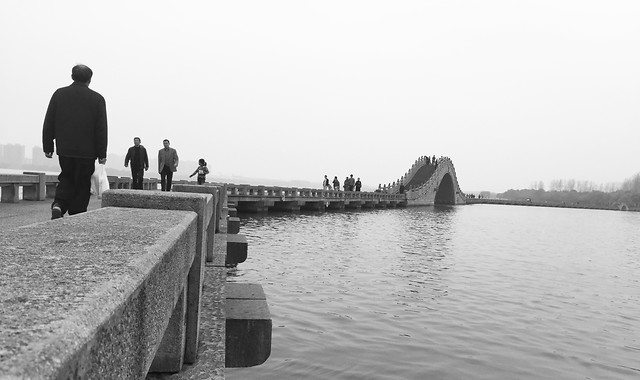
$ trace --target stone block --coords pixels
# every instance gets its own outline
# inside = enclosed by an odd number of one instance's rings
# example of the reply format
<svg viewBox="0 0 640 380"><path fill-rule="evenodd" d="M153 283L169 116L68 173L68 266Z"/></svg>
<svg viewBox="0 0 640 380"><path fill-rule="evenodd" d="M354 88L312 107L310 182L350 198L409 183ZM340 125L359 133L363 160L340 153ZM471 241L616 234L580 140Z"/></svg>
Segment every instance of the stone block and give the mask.
<svg viewBox="0 0 640 380"><path fill-rule="evenodd" d="M40 201L45 200L46 196L46 174L41 172L23 172L23 174L28 175L34 175L38 176L38 183L31 186L27 186L23 187L23 200L31 200Z"/></svg>
<svg viewBox="0 0 640 380"><path fill-rule="evenodd" d="M229 207L228 210L228 216L231 217L237 217L237 209L233 207Z"/></svg>
<svg viewBox="0 0 640 380"><path fill-rule="evenodd" d="M166 329L159 347L152 362L149 372L172 373L179 372L182 368L184 360L186 333L186 292L187 288L185 279L183 289L177 302Z"/></svg>
<svg viewBox="0 0 640 380"><path fill-rule="evenodd" d="M11 379L44 378L120 379L145 378L183 288L196 252L197 215L193 212L179 211L132 209L107 207L61 219L42 222L18 228L0 231L0 253L3 269L0 273L0 294L4 295L0 317L1 334L0 345L0 377Z"/></svg>
<svg viewBox="0 0 640 380"><path fill-rule="evenodd" d="M245 235L241 234L227 234L227 242L226 259L225 263L230 265L234 265L246 261L248 254L248 244Z"/></svg>
<svg viewBox="0 0 640 380"><path fill-rule="evenodd" d="M237 217L229 217L227 220L227 233L230 234L238 234L240 230L240 219Z"/></svg>
<svg viewBox="0 0 640 380"><path fill-rule="evenodd" d="M266 300L256 299L227 299L225 307L226 324L225 355L225 366L229 368L255 366L264 363L270 355L271 349L272 323L268 306Z"/></svg>
<svg viewBox="0 0 640 380"><path fill-rule="evenodd" d="M207 225L207 238L206 261L210 262L213 260L215 232L217 228L216 223L219 223L218 200L220 192L218 187L210 185L175 184L171 186L173 192L185 192L190 193L211 194L213 198L212 206L213 208L210 218Z"/></svg>
<svg viewBox="0 0 640 380"><path fill-rule="evenodd" d="M0 202L7 203L15 203L19 201L19 184L3 184L1 187L1 195Z"/></svg>
<svg viewBox="0 0 640 380"><path fill-rule="evenodd" d="M202 290L202 281L206 256L206 232L213 210L213 198L211 194L202 194L178 192L162 192L146 190L130 190L120 189L105 191L102 196L102 207L113 206L146 209L179 210L185 210L197 212L196 256L190 271L188 283L187 310L187 333L185 353L185 363L193 363L196 359L199 333L200 307L200 301Z"/></svg>
<svg viewBox="0 0 640 380"><path fill-rule="evenodd" d="M239 283L227 282L225 290L225 295L226 299L255 299L266 300L266 296L264 290L260 284L245 283Z"/></svg>

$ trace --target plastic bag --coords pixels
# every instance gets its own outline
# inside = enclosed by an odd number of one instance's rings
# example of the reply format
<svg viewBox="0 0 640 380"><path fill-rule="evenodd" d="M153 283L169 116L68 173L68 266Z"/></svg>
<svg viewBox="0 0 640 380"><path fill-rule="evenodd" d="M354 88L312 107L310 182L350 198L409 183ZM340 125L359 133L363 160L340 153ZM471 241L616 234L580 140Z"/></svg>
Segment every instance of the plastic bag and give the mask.
<svg viewBox="0 0 640 380"><path fill-rule="evenodd" d="M91 194L96 195L101 198L102 193L110 188L104 164L99 164L94 171L92 175L91 182Z"/></svg>

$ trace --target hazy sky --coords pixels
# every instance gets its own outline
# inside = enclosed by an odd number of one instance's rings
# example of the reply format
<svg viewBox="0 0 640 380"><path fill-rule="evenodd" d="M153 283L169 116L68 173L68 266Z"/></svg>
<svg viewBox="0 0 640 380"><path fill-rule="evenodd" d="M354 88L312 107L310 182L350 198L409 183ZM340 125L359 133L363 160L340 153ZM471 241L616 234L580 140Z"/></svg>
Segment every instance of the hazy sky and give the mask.
<svg viewBox="0 0 640 380"><path fill-rule="evenodd" d="M623 181L640 171L640 1L537 1L208 1L7 1L0 6L0 142L40 146L42 122L52 91L71 83L70 70L77 63L84 63L95 71L91 87L106 97L109 128L109 152L124 155L136 135L155 157L166 137L184 160L207 159L214 174L317 181L319 186L324 174L341 179L352 173L368 186L395 181L422 155L448 156L453 160L462 191L490 190L495 191L528 187L533 181L571 178L599 183ZM179 166L179 172L192 172L195 168Z"/></svg>

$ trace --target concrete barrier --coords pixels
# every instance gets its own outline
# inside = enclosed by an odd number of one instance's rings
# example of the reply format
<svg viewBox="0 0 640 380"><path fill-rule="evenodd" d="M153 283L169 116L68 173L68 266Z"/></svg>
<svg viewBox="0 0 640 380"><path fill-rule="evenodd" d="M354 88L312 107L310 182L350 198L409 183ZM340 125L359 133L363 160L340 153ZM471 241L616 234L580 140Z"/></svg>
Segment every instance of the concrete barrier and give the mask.
<svg viewBox="0 0 640 380"><path fill-rule="evenodd" d="M209 194L201 194L174 192L163 192L144 190L134 190L120 189L105 191L102 196L102 208L107 206L148 209L175 210L185 210L197 212L196 256L188 279L187 302L187 324L185 350L185 363L191 363L196 362L199 336L200 309L203 275L205 266L207 230L213 211L213 197Z"/></svg>
<svg viewBox="0 0 640 380"><path fill-rule="evenodd" d="M55 197L55 188L58 181L56 176L46 174L37 172L24 172L24 174L0 174L0 181L1 193L0 202L7 203L15 203L20 200L19 196L20 188L22 188L23 196L23 200L45 200L46 197Z"/></svg>
<svg viewBox="0 0 640 380"><path fill-rule="evenodd" d="M26 171L22 174L29 175L38 175L38 182L35 186L31 186L23 188L23 200L35 200L40 201L45 200L46 196L46 174L42 172L30 172Z"/></svg>
<svg viewBox="0 0 640 380"><path fill-rule="evenodd" d="M235 367L247 367L259 365L265 362L271 354L272 322L265 294L260 284L226 283L226 295L225 314L226 318L225 361L225 366L230 368Z"/></svg>
<svg viewBox="0 0 640 380"><path fill-rule="evenodd" d="M218 209L219 202L218 201L220 194L220 190L218 187L206 185L176 184L172 186L172 192L200 193L201 194L211 194L213 200L212 204L213 208L210 219L207 223L208 224L207 231L207 238L206 261L210 263L213 259L215 234L217 223L219 223L220 213Z"/></svg>
<svg viewBox="0 0 640 380"><path fill-rule="evenodd" d="M246 261L248 254L248 244L245 235L241 234L227 234L227 244L226 257L225 264L233 266Z"/></svg>
<svg viewBox="0 0 640 380"><path fill-rule="evenodd" d="M194 212L107 207L61 219L0 231L0 253L3 269L0 273L0 298L2 305L0 316L0 377L12 379L68 379L137 379L144 378L159 347L180 296L196 255L197 216Z"/></svg>
<svg viewBox="0 0 640 380"><path fill-rule="evenodd" d="M229 217L227 220L227 233L232 234L238 234L240 230L240 219L237 217Z"/></svg>

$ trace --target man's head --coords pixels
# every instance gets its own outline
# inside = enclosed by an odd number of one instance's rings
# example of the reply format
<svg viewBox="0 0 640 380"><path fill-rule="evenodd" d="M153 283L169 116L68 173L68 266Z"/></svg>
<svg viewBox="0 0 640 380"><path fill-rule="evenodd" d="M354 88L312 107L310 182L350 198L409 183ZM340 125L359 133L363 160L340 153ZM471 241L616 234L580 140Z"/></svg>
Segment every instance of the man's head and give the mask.
<svg viewBox="0 0 640 380"><path fill-rule="evenodd" d="M163 140L163 144L165 148L169 148L170 144L169 140L168 139L164 139L166 140Z"/></svg>
<svg viewBox="0 0 640 380"><path fill-rule="evenodd" d="M134 140L134 144L137 148L138 145L139 147L141 143L141 139L138 137L134 137L133 142Z"/></svg>
<svg viewBox="0 0 640 380"><path fill-rule="evenodd" d="M93 73L91 69L85 65L80 64L72 67L72 79L76 82L90 84Z"/></svg>

